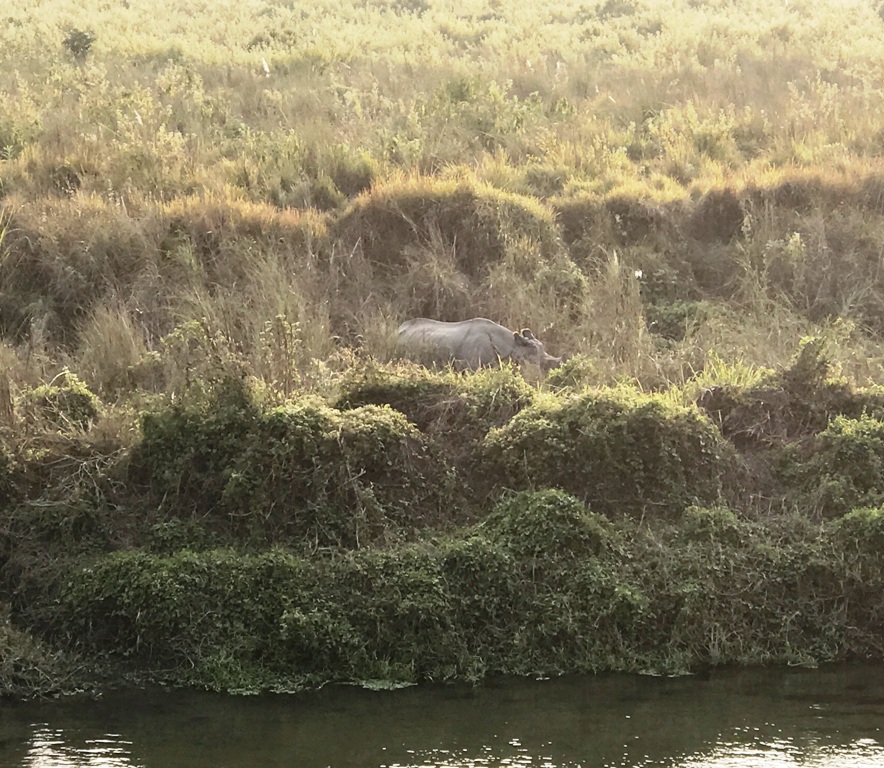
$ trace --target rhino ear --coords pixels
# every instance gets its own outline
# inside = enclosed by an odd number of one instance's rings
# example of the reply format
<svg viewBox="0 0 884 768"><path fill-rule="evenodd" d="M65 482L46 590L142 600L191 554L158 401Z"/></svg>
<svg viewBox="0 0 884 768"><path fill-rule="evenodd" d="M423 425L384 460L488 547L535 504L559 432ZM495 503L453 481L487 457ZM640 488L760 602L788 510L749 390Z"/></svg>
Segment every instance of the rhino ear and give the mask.
<svg viewBox="0 0 884 768"><path fill-rule="evenodd" d="M522 329L521 333L523 337L529 340L534 340L537 338L533 334L530 329L526 328Z"/></svg>
<svg viewBox="0 0 884 768"><path fill-rule="evenodd" d="M522 335L518 331L513 333L514 340L517 345L523 345L527 346L530 342Z"/></svg>

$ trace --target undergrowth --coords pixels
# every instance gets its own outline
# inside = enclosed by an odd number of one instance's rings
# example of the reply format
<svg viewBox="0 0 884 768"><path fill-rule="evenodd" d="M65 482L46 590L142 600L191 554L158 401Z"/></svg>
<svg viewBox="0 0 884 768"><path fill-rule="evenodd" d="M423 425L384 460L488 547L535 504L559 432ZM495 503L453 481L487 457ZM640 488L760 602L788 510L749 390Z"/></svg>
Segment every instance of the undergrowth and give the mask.
<svg viewBox="0 0 884 768"><path fill-rule="evenodd" d="M627 521L614 525L560 491L521 494L505 500L477 527L423 544L358 552L328 561L308 561L279 550L244 557L225 549L160 556L136 551L110 554L91 565L73 570L61 593L51 632L86 651L110 653L131 659L174 680L218 689L268 687L288 689L329 680L386 680L400 682L480 678L489 674L548 674L618 670L673 673L721 663L801 663L881 653L882 620L880 556L867 537L880 535L881 509L866 510L820 529L788 516L767 527L741 519L725 508L691 508L683 525L654 534Z"/></svg>

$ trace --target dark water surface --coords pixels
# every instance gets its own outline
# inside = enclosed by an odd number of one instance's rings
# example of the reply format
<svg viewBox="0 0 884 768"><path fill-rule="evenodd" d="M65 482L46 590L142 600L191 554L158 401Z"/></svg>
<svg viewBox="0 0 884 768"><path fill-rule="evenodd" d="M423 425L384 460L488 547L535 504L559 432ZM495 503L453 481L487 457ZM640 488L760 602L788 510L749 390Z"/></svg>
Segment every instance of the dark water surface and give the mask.
<svg viewBox="0 0 884 768"><path fill-rule="evenodd" d="M238 697L157 689L109 693L100 698L68 698L44 702L0 704L0 766L7 768L64 766L170 768L285 767L310 768L452 767L625 768L668 766L686 768L752 768L794 766L818 768L884 768L884 665L836 665L818 670L758 670L717 672L707 679L624 676L576 677L539 681L505 681L477 687L432 686L377 692L350 687L331 687L309 694Z"/></svg>

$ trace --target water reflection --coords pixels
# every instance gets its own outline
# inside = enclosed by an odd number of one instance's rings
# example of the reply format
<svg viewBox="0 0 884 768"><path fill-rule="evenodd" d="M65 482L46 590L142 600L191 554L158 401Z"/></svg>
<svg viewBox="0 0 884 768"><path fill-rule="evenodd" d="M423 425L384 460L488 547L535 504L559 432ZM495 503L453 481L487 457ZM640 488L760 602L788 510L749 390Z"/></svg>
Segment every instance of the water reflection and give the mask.
<svg viewBox="0 0 884 768"><path fill-rule="evenodd" d="M703 754L665 760L646 756L637 760L602 763L599 768L661 768L666 765L675 768L797 768L882 768L884 764L884 745L870 739L860 739L854 742L837 747L822 747L809 751L788 740L781 740L752 746L739 743L721 744ZM515 768L587 768L592 762L557 761L548 756L534 756L527 754L503 758L491 754L493 750L486 748L487 755L472 757L466 754L457 754L446 751L436 751L409 762L382 764L382 768Z"/></svg>
<svg viewBox="0 0 884 768"><path fill-rule="evenodd" d="M884 766L884 666L850 665L818 670L764 670L718 673L707 679L668 679L621 676L560 679L540 682L506 681L475 688L461 686L421 687L385 693L337 686L298 696L225 697L196 692L158 690L112 693L98 700L73 699L0 707L0 765L4 768L48 768L58 766L232 768L243 766L318 768L731 768L793 767L810 768L877 768Z"/></svg>
<svg viewBox="0 0 884 768"><path fill-rule="evenodd" d="M808 749L789 740L778 740L772 743L749 746L741 744L722 744L704 755L698 755L673 763L679 768L758 768L770 766L770 768L846 768L882 768L884 764L884 749L880 743L870 739L859 739L851 743L835 747L823 746L813 749Z"/></svg>
<svg viewBox="0 0 884 768"><path fill-rule="evenodd" d="M35 724L30 747L21 764L30 768L131 768L142 765L132 758L131 749L132 744L119 734L109 733L100 738L86 739L80 744L71 739L65 731L51 728L46 724Z"/></svg>

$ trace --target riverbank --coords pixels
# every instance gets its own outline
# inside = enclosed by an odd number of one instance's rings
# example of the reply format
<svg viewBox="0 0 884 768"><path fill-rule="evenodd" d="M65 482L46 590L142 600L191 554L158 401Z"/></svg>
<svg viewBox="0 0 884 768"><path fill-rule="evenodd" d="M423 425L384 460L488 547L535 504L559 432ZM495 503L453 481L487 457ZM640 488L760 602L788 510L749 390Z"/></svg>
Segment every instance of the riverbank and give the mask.
<svg viewBox="0 0 884 768"><path fill-rule="evenodd" d="M88 397L80 383L43 396L41 416L70 426L25 445L5 434L4 548L0 568L8 602L4 694L22 695L82 685L97 674L228 691L295 690L335 681L388 685L447 680L479 681L489 675L541 675L609 671L680 674L720 664L799 664L884 656L884 547L881 472L884 407L879 390L858 390L830 376L820 343L807 341L790 367L745 389L731 386L647 395L629 387L589 388L572 383L583 361L571 360L537 390L512 369L461 374L368 364L343 376L334 401L302 396L280 402L234 378L196 385L187 398L153 405L129 445L114 444L76 422Z"/></svg>

